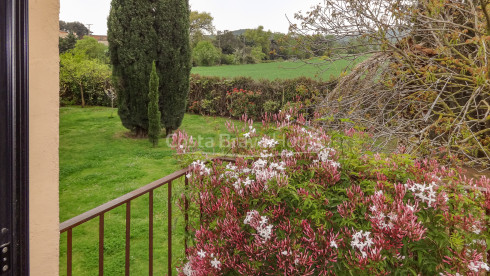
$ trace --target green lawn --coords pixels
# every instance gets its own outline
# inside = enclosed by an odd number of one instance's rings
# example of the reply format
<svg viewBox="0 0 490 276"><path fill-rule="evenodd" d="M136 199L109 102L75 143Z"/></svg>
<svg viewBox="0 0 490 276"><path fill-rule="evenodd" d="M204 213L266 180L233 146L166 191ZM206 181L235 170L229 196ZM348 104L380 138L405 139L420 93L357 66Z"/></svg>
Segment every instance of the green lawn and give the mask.
<svg viewBox="0 0 490 276"><path fill-rule="evenodd" d="M165 139L161 139L158 148L152 148L147 139L134 139L126 137L128 132L122 125L115 110L103 107L62 107L60 113L60 221L64 221L176 171L179 167ZM131 204L131 275L148 275L148 195L134 200ZM73 229L73 275L98 275L98 218ZM125 205L108 212L105 217L105 262L104 267L106 275L124 275ZM155 275L162 275L166 273L167 261L167 202L167 189L163 187L156 190L154 196L155 200L154 215ZM181 128L195 137L201 135L203 143L218 139L220 135L226 133L224 125L225 119L186 114ZM183 217L176 205L173 209L174 240L173 266L179 265L183 255ZM60 253L60 274L66 276L66 233L61 236ZM175 200L182 192L182 181L174 183L172 196ZM217 145L207 151L218 150Z"/></svg>
<svg viewBox="0 0 490 276"><path fill-rule="evenodd" d="M193 67L191 73L206 76L234 77L239 76L247 76L256 79L266 79L273 80L277 78L282 79L288 79L302 76L324 80L328 80L332 77L338 77L344 68L352 62L345 60L341 60L328 64L321 64L320 60L309 61L315 64L308 64L299 60L297 61L286 61L255 64L235 65L227 65L207 67Z"/></svg>

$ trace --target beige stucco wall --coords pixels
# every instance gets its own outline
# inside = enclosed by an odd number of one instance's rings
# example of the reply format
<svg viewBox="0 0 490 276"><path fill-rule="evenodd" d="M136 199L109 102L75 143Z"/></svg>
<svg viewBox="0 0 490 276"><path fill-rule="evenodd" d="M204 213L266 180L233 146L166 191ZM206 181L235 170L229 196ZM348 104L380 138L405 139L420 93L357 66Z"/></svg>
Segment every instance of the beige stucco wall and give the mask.
<svg viewBox="0 0 490 276"><path fill-rule="evenodd" d="M59 232L59 207L58 184L58 144L59 106L58 101L59 81L58 30L59 4L58 0L29 0L29 38L30 110L30 185L29 189L30 203L30 265L31 275L48 276L58 276Z"/></svg>

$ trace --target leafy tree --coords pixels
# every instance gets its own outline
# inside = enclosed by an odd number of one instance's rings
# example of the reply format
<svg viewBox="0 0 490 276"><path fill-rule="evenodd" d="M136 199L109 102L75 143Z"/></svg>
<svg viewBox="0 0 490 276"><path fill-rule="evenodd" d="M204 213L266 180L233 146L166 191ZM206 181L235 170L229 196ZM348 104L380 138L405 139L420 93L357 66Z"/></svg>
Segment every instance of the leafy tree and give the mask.
<svg viewBox="0 0 490 276"><path fill-rule="evenodd" d="M76 54L81 54L85 55L88 59L97 59L104 63L109 63L108 52L108 47L104 44L97 42L96 38L86 36L82 39L77 41L73 51Z"/></svg>
<svg viewBox="0 0 490 276"><path fill-rule="evenodd" d="M240 39L231 32L227 31L225 31L222 33L219 32L214 43L216 47L220 48L223 54L232 54L238 49L243 48L244 44Z"/></svg>
<svg viewBox="0 0 490 276"><path fill-rule="evenodd" d="M80 53L76 53L72 50L60 55L60 96L63 102L75 104L81 103L83 108L87 103L100 105L107 101L104 91L106 85L110 80L111 71L108 65L103 63L97 59L91 59Z"/></svg>
<svg viewBox="0 0 490 276"><path fill-rule="evenodd" d="M155 62L153 62L150 76L149 87L149 92L148 96L149 100L148 109L148 119L149 123L148 136L150 141L155 148L158 144L158 140L161 130L161 113L159 110L159 94L158 90L159 84L159 79L156 71L156 67Z"/></svg>
<svg viewBox="0 0 490 276"><path fill-rule="evenodd" d="M108 36L111 62L113 66L113 74L118 95L118 113L124 126L132 131L138 136L146 136L148 132L148 108L149 72L151 71L152 61L155 61L157 72L159 76L159 104L162 124L166 129L168 134L180 126L185 112L187 95L189 90L190 58L189 31L189 8L188 1L166 0L153 1L149 0L112 0L108 23Z"/></svg>
<svg viewBox="0 0 490 276"><path fill-rule="evenodd" d="M77 38L83 38L83 36L88 35L91 33L87 27L82 23L77 21L73 22L67 22L60 20L59 23L59 28L60 30L74 33L79 37Z"/></svg>
<svg viewBox="0 0 490 276"><path fill-rule="evenodd" d="M220 58L220 51L209 41L200 41L194 48L192 52L192 56L195 63L200 66L211 66L216 64L216 63Z"/></svg>
<svg viewBox="0 0 490 276"><path fill-rule="evenodd" d="M71 32L70 32L67 37L63 38L64 37L59 37L59 52L60 54L65 53L65 52L74 48L77 42L77 37Z"/></svg>
<svg viewBox="0 0 490 276"><path fill-rule="evenodd" d="M268 57L270 52L271 40L272 33L269 31L264 31L264 26L260 26L256 29L252 29L245 31L244 36L247 42L252 43L251 47L252 46L258 46L260 47L262 52L265 54L264 58Z"/></svg>
<svg viewBox="0 0 490 276"><path fill-rule="evenodd" d="M191 44L194 46L203 39L205 33L212 34L214 33L213 18L210 13L205 12L191 11L189 16L190 24L190 30Z"/></svg>

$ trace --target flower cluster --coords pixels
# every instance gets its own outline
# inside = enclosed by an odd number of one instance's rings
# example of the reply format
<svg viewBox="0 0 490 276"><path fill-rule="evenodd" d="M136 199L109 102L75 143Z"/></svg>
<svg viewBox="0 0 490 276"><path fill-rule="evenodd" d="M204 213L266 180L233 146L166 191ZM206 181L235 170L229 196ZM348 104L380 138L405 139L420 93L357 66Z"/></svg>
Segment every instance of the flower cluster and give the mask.
<svg viewBox="0 0 490 276"><path fill-rule="evenodd" d="M477 275L489 268L482 255L487 249L485 238L489 233L484 210L490 205L486 189L490 187L490 180L484 178L475 181L460 177L455 170L443 167L433 160L417 160L405 154L370 153L368 134L351 129L330 135L307 120L293 108L265 118L261 129L254 127L253 122L244 115L242 128L231 121L226 127L237 137L230 150L237 155L236 162L211 161L207 163L198 160L190 163L190 188L185 195L190 201L191 212L197 219L191 221L194 245L186 251L187 260L178 271L182 275L331 275L350 273L356 275L386 275L391 273L408 274L414 272L421 275ZM191 138L181 134L181 142L184 146Z"/></svg>
<svg viewBox="0 0 490 276"><path fill-rule="evenodd" d="M366 253L371 247L374 243L370 236L371 233L367 231L363 232L363 230L360 231L355 233L352 237L351 245L354 249L358 249L361 253L363 258L367 258L367 253Z"/></svg>
<svg viewBox="0 0 490 276"><path fill-rule="evenodd" d="M260 237L263 239L263 242L267 241L271 239L273 225L268 224L268 218L265 216L260 216L260 215L257 210L248 211L246 217L243 223L249 225L255 229Z"/></svg>

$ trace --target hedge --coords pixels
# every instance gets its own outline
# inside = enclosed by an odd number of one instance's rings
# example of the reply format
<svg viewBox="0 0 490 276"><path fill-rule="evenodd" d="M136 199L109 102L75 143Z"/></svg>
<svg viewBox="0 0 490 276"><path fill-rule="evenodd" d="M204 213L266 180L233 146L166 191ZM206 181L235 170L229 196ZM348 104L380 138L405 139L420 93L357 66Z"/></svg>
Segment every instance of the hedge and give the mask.
<svg viewBox="0 0 490 276"><path fill-rule="evenodd" d="M249 77L236 77L231 79L193 74L190 79L190 89L188 107L188 112L198 114L238 118L244 113L253 118L258 118L265 112L274 113L283 107L287 102L300 102L305 106L310 106L316 103L319 95L324 95L336 85L337 81L323 82L304 77L294 78L296 79L256 80Z"/></svg>

